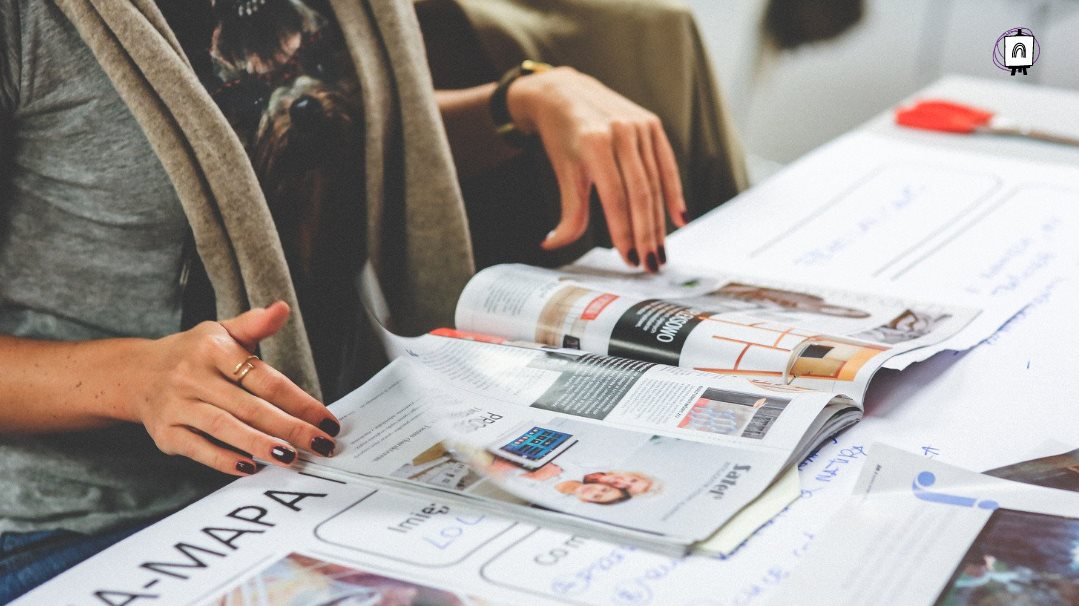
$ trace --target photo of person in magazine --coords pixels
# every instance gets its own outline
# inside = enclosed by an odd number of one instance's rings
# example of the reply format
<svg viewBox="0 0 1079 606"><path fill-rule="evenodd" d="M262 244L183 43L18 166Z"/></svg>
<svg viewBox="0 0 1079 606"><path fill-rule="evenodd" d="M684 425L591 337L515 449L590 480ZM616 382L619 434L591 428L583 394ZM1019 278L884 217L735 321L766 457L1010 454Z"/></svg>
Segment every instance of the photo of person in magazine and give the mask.
<svg viewBox="0 0 1079 606"><path fill-rule="evenodd" d="M580 480L567 480L555 486L559 493L576 496L581 502L607 505L625 502L633 498L655 494L659 491L660 485L655 479L641 472L625 471L616 471L608 472L600 471L587 474Z"/></svg>
<svg viewBox="0 0 1079 606"><path fill-rule="evenodd" d="M498 482L521 483L535 487L548 487L561 494L574 496L583 503L608 504L621 503L633 497L658 493L661 485L653 476L639 471L608 469L591 471L570 459L557 461L553 458L537 467L527 466L508 452L506 457L500 456L501 448L490 448L480 456L486 455L485 465L477 465L480 474L440 442L394 472L393 476L417 481L435 486L465 491L484 478L490 478Z"/></svg>

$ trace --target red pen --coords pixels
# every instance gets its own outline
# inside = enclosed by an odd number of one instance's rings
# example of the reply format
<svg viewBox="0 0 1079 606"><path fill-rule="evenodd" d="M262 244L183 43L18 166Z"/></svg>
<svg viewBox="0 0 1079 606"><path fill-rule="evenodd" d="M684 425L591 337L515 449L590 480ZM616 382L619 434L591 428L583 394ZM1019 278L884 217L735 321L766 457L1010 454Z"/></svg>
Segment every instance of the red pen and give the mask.
<svg viewBox="0 0 1079 606"><path fill-rule="evenodd" d="M908 127L929 130L964 134L979 133L1023 137L1060 144L1079 146L1079 138L1032 128L985 110L945 100L922 100L909 107L896 109L896 124Z"/></svg>

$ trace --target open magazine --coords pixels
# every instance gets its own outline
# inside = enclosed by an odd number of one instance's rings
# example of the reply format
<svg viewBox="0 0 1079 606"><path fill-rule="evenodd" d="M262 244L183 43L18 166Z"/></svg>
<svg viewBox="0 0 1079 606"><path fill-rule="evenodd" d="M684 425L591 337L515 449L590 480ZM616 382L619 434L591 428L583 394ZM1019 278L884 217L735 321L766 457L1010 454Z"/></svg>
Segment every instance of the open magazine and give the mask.
<svg viewBox="0 0 1079 606"><path fill-rule="evenodd" d="M308 461L306 471L323 475L356 474L433 493L431 497L547 525L662 551L682 552L708 537L767 489L777 475L814 444L806 435L830 435L858 418L858 409L849 398L814 391L779 389L747 380L565 350L529 349L429 336L410 344L413 356L398 359L366 385L330 407L343 424L334 458ZM716 431L681 428L667 421L690 414L715 416Z"/></svg>
<svg viewBox="0 0 1079 606"><path fill-rule="evenodd" d="M574 268L558 271L512 265L491 267L475 276L458 300L457 329L445 329L414 339L391 338L400 357L365 386L331 406L345 427L334 459L307 462L309 472L358 475L392 483L531 521L658 550L685 552L706 540L761 494L790 466L862 416L861 401L871 376L891 358L921 350L936 351L959 338L979 311L950 305L772 283L743 277L686 278L685 272L667 272L666 283Z"/></svg>
<svg viewBox="0 0 1079 606"><path fill-rule="evenodd" d="M842 393L860 401L873 374L898 357L908 362L924 359L944 349L965 349L988 335L982 334L972 341L963 331L981 311L938 302L904 300L893 296L781 283L759 278L673 269L658 276L604 271L599 263L574 265L562 270L548 270L520 265L501 265L484 270L472 279L457 302L456 329L504 338L682 367L716 374L741 376L769 383ZM1002 318L988 330L995 330L1006 318Z"/></svg>

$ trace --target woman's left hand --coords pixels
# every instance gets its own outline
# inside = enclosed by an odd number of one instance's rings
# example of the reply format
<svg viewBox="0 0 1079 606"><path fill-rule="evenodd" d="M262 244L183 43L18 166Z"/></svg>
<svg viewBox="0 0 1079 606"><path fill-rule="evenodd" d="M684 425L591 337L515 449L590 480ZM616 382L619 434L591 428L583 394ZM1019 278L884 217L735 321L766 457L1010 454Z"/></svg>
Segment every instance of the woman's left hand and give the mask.
<svg viewBox="0 0 1079 606"><path fill-rule="evenodd" d="M611 90L595 79L568 67L559 67L548 71L521 77L509 87L507 101L513 122L520 131L539 134L554 169L560 188L562 212L560 222L541 244L548 251L571 244L584 234L589 222L589 197L593 186L597 191L614 245L628 264L635 267L642 265L653 274L665 261L665 213L677 227L685 225L687 218L679 172L671 145L657 116Z"/></svg>

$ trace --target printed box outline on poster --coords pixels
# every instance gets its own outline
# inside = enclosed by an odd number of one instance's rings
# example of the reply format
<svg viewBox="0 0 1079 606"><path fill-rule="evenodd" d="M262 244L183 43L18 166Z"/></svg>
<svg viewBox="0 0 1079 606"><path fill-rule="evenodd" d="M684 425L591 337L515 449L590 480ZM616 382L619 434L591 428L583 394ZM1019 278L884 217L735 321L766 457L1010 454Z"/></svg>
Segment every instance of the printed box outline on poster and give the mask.
<svg viewBox="0 0 1079 606"><path fill-rule="evenodd" d="M378 557L405 564L424 568L437 569L459 565L521 523L501 518L508 525L500 531L466 552L458 559L449 563L435 564L423 563L394 556L379 552L362 549L358 546L331 540L319 534L323 526L346 513L381 491L376 490L354 502L349 506L317 524L312 531L313 536L320 542L344 549ZM450 507L458 507L455 503Z"/></svg>

